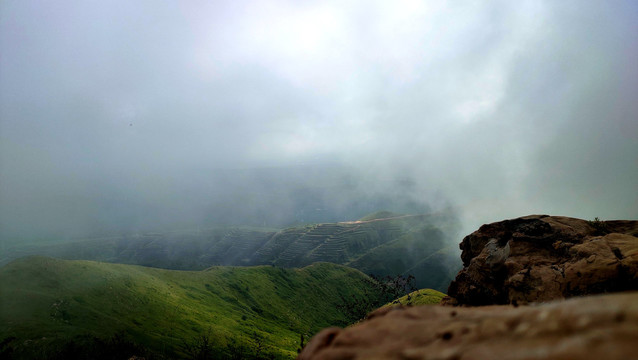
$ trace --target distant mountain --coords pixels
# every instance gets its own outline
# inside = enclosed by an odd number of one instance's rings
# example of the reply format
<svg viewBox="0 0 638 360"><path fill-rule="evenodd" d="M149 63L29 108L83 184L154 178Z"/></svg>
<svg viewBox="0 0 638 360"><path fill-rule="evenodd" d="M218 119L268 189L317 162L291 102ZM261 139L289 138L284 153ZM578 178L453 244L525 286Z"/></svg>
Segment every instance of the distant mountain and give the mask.
<svg viewBox="0 0 638 360"><path fill-rule="evenodd" d="M199 270L215 265L249 266L254 265L273 265L281 267L302 267L317 262L329 262L346 265L376 276L414 275L418 288L431 288L444 291L461 266L454 238L458 228L458 222L451 212L417 215L404 215L382 211L368 215L357 221L304 225L281 230L251 227L217 227L209 229L194 229L189 231L137 234L122 236L79 240L49 245L39 245L11 249L4 261L27 255L45 255L68 259L81 259L140 265L170 269L189 270Z"/></svg>
<svg viewBox="0 0 638 360"><path fill-rule="evenodd" d="M284 269L270 266L248 267L215 267L202 271L177 271L137 266L86 261L59 260L45 257L26 257L0 268L0 358L41 359L92 358L96 359L129 358L134 355L148 358L204 358L199 356L215 354L215 358L231 358L238 356L253 358L293 358L301 341L326 326L344 326L353 321L350 306L343 300L362 301L381 296L381 292L368 277L356 270L335 264L319 263L300 269Z"/></svg>

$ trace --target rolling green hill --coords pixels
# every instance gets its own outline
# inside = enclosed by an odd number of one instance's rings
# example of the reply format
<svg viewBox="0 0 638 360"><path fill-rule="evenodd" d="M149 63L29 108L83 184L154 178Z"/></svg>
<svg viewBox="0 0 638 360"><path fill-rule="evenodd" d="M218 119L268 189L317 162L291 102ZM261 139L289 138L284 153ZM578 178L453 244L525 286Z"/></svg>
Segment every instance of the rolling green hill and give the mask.
<svg viewBox="0 0 638 360"><path fill-rule="evenodd" d="M422 215L402 215L382 211L365 216L360 220L347 222L312 224L279 230L249 227L218 227L175 232L136 234L103 238L77 240L47 245L16 247L7 251L7 257L0 262L27 255L44 255L67 259L79 259L141 265L168 269L199 270L215 265L249 266L258 265L273 265L290 268L307 266L315 262L329 262L346 265L377 276L414 274L418 288L432 288L444 291L461 266L454 237L459 225L452 213L438 213Z"/></svg>
<svg viewBox="0 0 638 360"><path fill-rule="evenodd" d="M196 358L197 352L212 352L228 358L237 355L268 358L294 358L302 333L306 339L322 327L346 325L354 320L344 300L361 301L383 296L370 278L360 272L340 265L319 263L300 269L285 269L269 266L247 267L214 267L201 271L178 271L102 262L60 260L44 257L28 257L11 262L0 269L0 357L12 355L17 358L64 358L72 354L82 354L97 358L127 358L134 355L150 358Z"/></svg>
<svg viewBox="0 0 638 360"><path fill-rule="evenodd" d="M429 289L420 289L394 300L391 302L383 306L385 307L390 306L403 305L414 306L439 304L446 295L443 293L435 290Z"/></svg>

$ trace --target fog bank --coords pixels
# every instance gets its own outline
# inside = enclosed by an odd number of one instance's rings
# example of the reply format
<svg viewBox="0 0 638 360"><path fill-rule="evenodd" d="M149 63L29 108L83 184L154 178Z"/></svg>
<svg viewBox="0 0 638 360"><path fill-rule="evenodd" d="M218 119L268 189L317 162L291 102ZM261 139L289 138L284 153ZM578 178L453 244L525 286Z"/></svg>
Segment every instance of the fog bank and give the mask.
<svg viewBox="0 0 638 360"><path fill-rule="evenodd" d="M638 5L631 1L536 1L480 3L324 1L225 2L79 1L42 2L9 0L0 4L0 238L5 242L211 223L246 223L276 226L306 221L335 221L382 209L404 212L436 211L452 206L460 212L467 233L483 223L535 213L572 216L590 219L638 218L638 104Z"/></svg>

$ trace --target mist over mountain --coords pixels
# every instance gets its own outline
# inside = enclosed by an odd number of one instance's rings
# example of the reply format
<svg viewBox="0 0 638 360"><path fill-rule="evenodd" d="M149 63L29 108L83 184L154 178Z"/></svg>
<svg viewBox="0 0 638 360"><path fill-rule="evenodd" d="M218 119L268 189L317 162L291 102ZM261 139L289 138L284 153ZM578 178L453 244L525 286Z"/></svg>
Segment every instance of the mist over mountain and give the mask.
<svg viewBox="0 0 638 360"><path fill-rule="evenodd" d="M4 216L5 224L0 232L5 240L14 237L26 240L37 238L104 236L156 231L188 230L215 225L246 225L277 228L303 223L332 222L357 219L378 209L419 214L432 211L433 207L424 199L414 198L414 183L398 174L382 186L374 180L364 180L342 166L318 164L282 167L239 169L213 169L200 172L188 172L186 176L157 177L131 190L131 183L110 178L85 180L84 186L61 184L57 191L44 201L41 194L22 194L16 202L21 201L21 208L6 209L11 216ZM446 205L442 199L438 205L440 209ZM41 189L46 193L52 189Z"/></svg>
<svg viewBox="0 0 638 360"><path fill-rule="evenodd" d="M434 303L464 288L468 304L508 303L500 295L546 293L578 295L635 288L635 232L608 233L620 219L638 219L638 1L627 0L363 1L313 0L231 1L75 0L1 0L0 5L0 358L26 359L170 359L293 359L320 328L352 325L383 304ZM577 345L578 354L608 354L608 343L591 341L592 330L627 329L619 335L632 334L629 301L617 311L603 311L606 321L592 321L592 313L565 324L591 324L577 338L556 337L555 319L532 311L479 331L480 341L493 337L500 355L525 353L504 351L498 332L533 341L517 348L538 355L537 330L524 317L534 315L547 330L546 344L563 346L556 339L574 339L573 344L591 343L599 352ZM444 321L434 326L425 315L426 332L413 327L398 333L412 342L416 333L448 357L463 357L457 346L474 337L475 315L435 308ZM353 340L333 328L314 338L323 346L334 342L337 357L356 354L340 346ZM427 347L398 347L391 332L377 328L401 358L434 356ZM580 282L589 291L559 289ZM458 319L472 316L469 333ZM365 335L364 350L374 352L374 344ZM575 235L584 230L591 246ZM447 297L446 304L466 304Z"/></svg>
<svg viewBox="0 0 638 360"><path fill-rule="evenodd" d="M277 226L308 222L352 220L376 210L421 213L451 206L459 210L466 234L483 223L533 213L551 213L591 219L632 218L638 217L638 108L634 97L638 92L638 7L634 1L546 1L455 3L406 1L390 2L233 2L157 3L152 1L58 2L8 1L0 3L0 237L4 243L170 228L182 228L211 223L235 223Z"/></svg>

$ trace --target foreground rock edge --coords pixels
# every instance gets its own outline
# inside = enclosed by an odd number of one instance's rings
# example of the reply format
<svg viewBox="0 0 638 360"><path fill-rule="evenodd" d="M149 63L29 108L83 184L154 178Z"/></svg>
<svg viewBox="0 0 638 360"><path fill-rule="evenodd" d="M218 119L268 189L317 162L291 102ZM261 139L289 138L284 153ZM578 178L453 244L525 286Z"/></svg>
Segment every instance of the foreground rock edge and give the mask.
<svg viewBox="0 0 638 360"><path fill-rule="evenodd" d="M635 358L638 340L638 292L591 296L562 300L536 305L516 307L508 305L500 305L468 308L460 307L431 306L382 308L370 314L367 320L346 329L330 328L323 330L312 339L300 354L298 359L494 359L624 359Z"/></svg>

